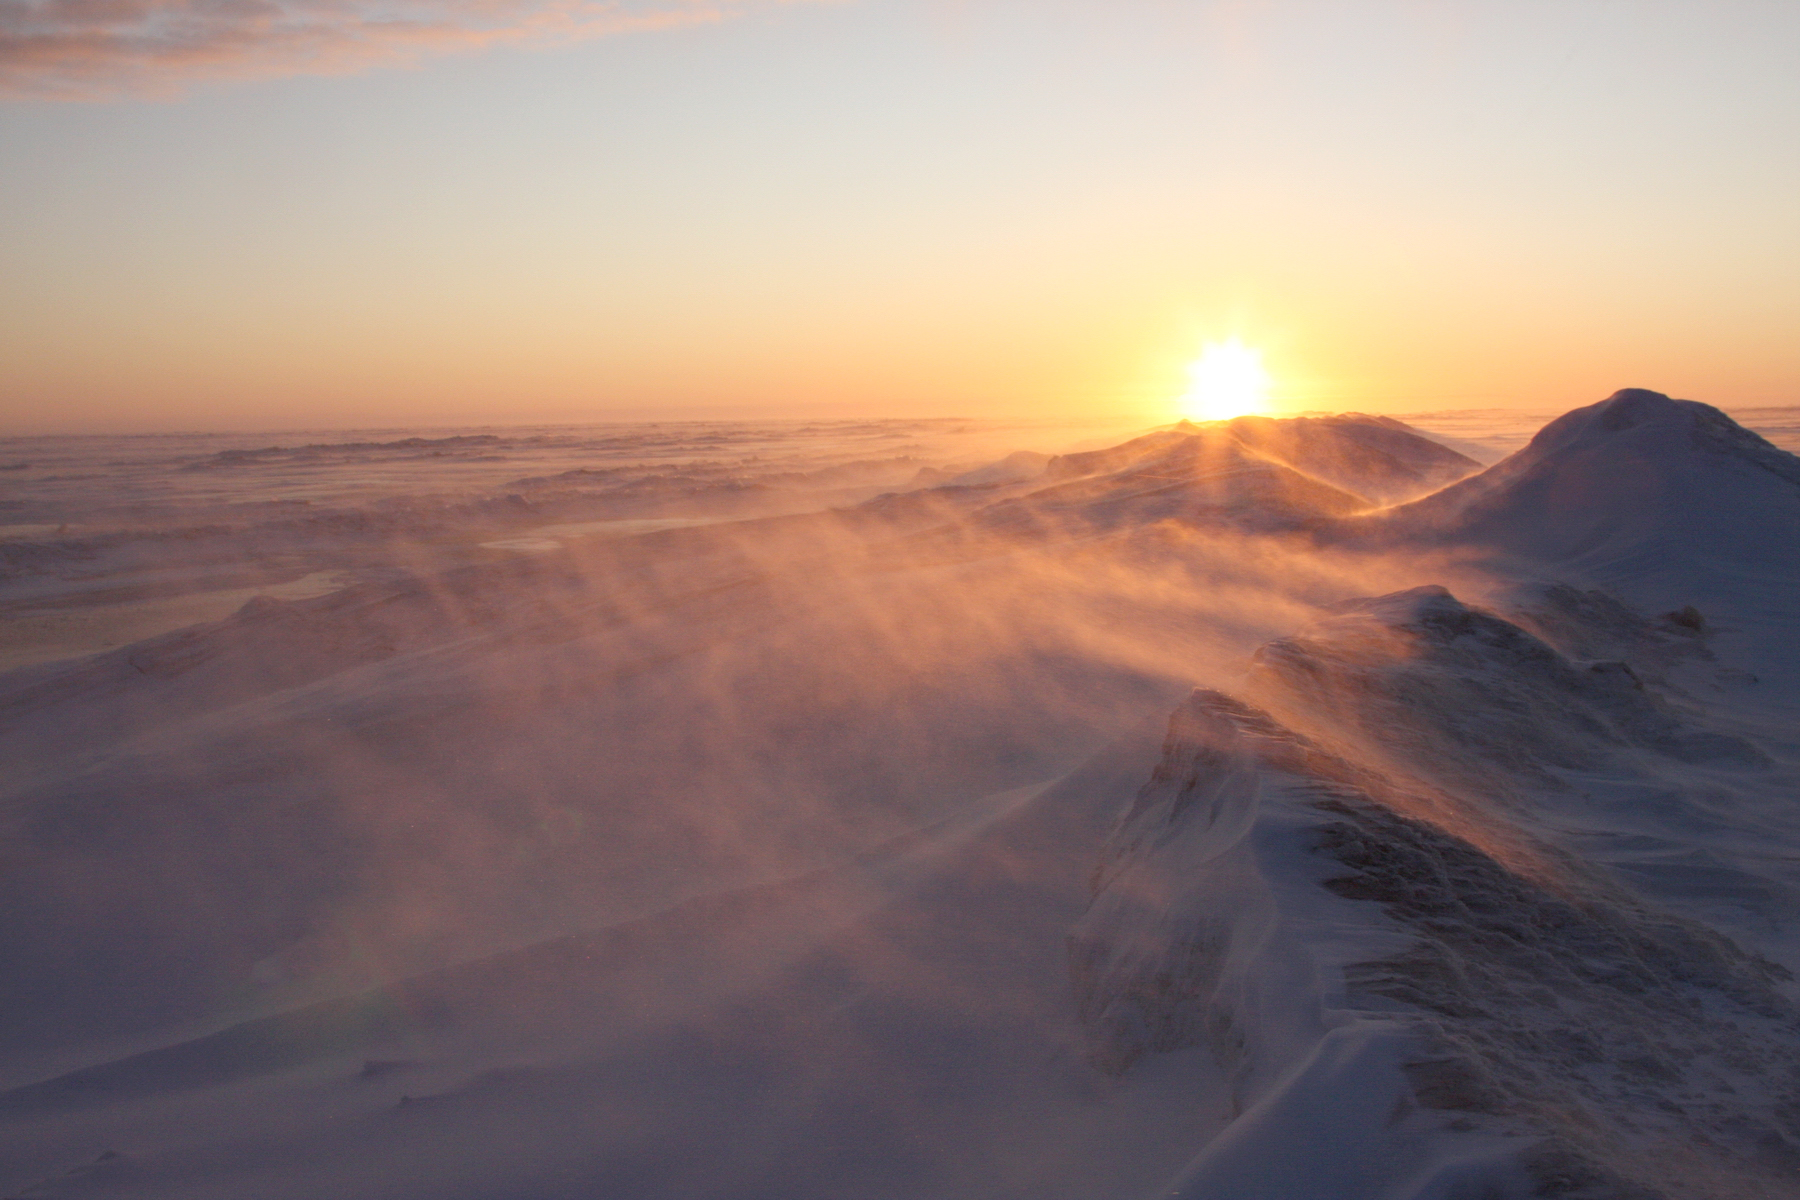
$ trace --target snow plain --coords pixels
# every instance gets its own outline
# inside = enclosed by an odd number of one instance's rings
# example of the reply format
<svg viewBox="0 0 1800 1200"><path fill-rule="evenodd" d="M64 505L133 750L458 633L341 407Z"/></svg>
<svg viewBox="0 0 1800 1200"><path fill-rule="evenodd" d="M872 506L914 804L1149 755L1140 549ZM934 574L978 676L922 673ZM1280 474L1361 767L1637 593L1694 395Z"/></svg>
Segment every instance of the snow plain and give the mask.
<svg viewBox="0 0 1800 1200"><path fill-rule="evenodd" d="M40 1197L1141 1197L1415 1200L1518 1196L1719 1198L1800 1196L1800 735L1800 466L1796 409L1739 414L1774 445L1706 407L1631 390L1551 421L1500 413L1239 422L1138 433L914 422L430 431L283 438L37 439L0 446L0 594L13 670L0 675L5 860L0 948L0 1195Z"/></svg>

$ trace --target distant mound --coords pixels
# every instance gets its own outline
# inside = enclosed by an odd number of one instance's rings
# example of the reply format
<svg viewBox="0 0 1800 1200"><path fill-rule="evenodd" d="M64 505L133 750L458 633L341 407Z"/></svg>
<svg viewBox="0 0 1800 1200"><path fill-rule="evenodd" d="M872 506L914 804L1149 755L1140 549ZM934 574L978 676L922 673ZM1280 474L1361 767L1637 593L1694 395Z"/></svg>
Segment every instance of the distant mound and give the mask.
<svg viewBox="0 0 1800 1200"><path fill-rule="evenodd" d="M1349 414L1322 418L1244 418L1201 424L1183 421L1112 447L1055 457L1044 465L1037 489L996 500L973 516L978 525L1009 531L1110 529L1168 519L1265 531L1300 527L1319 519L1346 515L1419 495L1480 469L1477 463L1389 418Z"/></svg>
<svg viewBox="0 0 1800 1200"><path fill-rule="evenodd" d="M1261 452L1307 474L1383 504L1409 500L1481 470L1478 462L1425 436L1393 418L1352 413L1331 416L1278 419L1256 416L1237 417L1226 425L1234 437Z"/></svg>
<svg viewBox="0 0 1800 1200"><path fill-rule="evenodd" d="M973 514L977 525L1004 532L1073 532L1122 528L1172 519L1194 524L1228 525L1262 532L1297 527L1311 519L1347 515L1370 507L1366 499L1305 474L1261 454L1223 430L1199 433L1153 434L1111 449L1068 458L1088 460L1074 465L1066 459L1053 460L1047 477L1063 476L1065 480L1023 495L995 502ZM1103 467L1099 473L1066 475L1090 463Z"/></svg>

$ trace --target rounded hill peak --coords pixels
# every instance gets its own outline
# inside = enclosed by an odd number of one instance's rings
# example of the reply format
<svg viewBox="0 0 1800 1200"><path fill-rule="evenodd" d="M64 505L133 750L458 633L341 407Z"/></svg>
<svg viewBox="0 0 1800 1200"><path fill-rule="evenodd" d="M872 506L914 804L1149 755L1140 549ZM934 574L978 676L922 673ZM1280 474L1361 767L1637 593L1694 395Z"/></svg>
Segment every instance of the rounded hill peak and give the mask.
<svg viewBox="0 0 1800 1200"><path fill-rule="evenodd" d="M1627 388L1618 390L1594 408L1600 426L1612 430L1622 430L1653 420L1681 414L1685 407L1691 407L1693 403L1675 400L1663 393L1641 388Z"/></svg>
<svg viewBox="0 0 1800 1200"><path fill-rule="evenodd" d="M1672 398L1666 394L1643 388L1627 388L1618 390L1603 401L1573 410L1544 426L1534 438L1527 453L1560 452L1575 444L1588 444L1597 438L1609 442L1612 435L1633 431L1634 440L1641 435L1675 438L1685 443L1699 426L1738 428L1731 418L1716 408L1697 401ZM1746 431L1746 436L1760 441Z"/></svg>

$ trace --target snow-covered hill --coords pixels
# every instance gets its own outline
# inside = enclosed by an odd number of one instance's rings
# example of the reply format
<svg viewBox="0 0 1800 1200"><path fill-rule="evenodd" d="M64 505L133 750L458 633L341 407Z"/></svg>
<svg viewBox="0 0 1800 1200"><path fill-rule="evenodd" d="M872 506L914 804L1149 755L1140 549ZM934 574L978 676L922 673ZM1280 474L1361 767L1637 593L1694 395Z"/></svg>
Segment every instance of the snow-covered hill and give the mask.
<svg viewBox="0 0 1800 1200"><path fill-rule="evenodd" d="M1300 471L1382 504L1412 499L1464 477L1480 468L1480 463L1393 418L1360 414L1341 414L1327 417L1273 418L1244 415L1225 424L1232 437Z"/></svg>
<svg viewBox="0 0 1800 1200"><path fill-rule="evenodd" d="M1648 612L1694 605L1736 634L1751 627L1762 631L1737 643L1730 635L1723 642L1744 667L1755 660L1782 673L1784 689L1800 682L1800 659L1791 651L1795 639L1773 634L1800 623L1800 459L1778 448L1710 406L1641 389L1624 389L1601 403L1572 411L1546 426L1526 447L1477 475L1361 524L1392 544L1440 544L1494 551L1505 557L1495 567L1508 573L1548 573L1608 587Z"/></svg>
<svg viewBox="0 0 1800 1200"><path fill-rule="evenodd" d="M976 512L975 521L988 528L1045 530L1108 529L1169 519L1258 530L1279 530L1420 494L1477 470L1478 464L1392 419L1351 414L1326 418L1242 418L1200 425L1185 421L1113 447L1053 458L1044 467L1046 486L998 501Z"/></svg>
<svg viewBox="0 0 1800 1200"><path fill-rule="evenodd" d="M1800 1195L1800 743L1791 720L1800 463L1705 406L1629 391L1555 421L1513 457L1414 502L1370 512L1466 470L1396 423L1361 417L1190 426L833 514L697 529L453 572L416 570L307 601L257 603L230 619L79 662L0 677L6 848L0 1188L31 1197L643 1198L1171 1197L1187 1200L1732 1200Z"/></svg>
<svg viewBox="0 0 1800 1200"><path fill-rule="evenodd" d="M1368 500L1304 474L1255 451L1235 437L1206 432L1178 435L1118 469L1078 476L982 507L971 520L986 530L1047 535L1118 529L1172 519L1199 525L1222 525L1251 530L1275 530L1297 527L1315 518L1345 515L1368 507ZM1052 479L1064 475L1069 463L1054 459L1046 473Z"/></svg>

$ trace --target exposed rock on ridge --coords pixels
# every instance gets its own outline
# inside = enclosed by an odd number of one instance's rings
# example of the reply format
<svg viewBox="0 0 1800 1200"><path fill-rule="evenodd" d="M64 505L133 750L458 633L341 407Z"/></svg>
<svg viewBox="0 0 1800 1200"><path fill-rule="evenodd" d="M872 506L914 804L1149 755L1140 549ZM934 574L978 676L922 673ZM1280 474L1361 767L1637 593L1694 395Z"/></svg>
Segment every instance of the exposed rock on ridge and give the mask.
<svg viewBox="0 0 1800 1200"><path fill-rule="evenodd" d="M1639 747L1687 761L1729 760L1761 763L1763 755L1745 741L1687 725L1646 685L1629 663L1616 659L1576 661L1512 622L1462 603L1442 587L1428 586L1372 600L1351 602L1310 634L1274 641L1257 652L1249 688L1278 707L1302 705L1357 740L1378 746L1405 730L1410 754L1426 753L1438 764L1479 762L1481 766L1528 772L1539 766L1588 767L1610 747Z"/></svg>
<svg viewBox="0 0 1800 1200"><path fill-rule="evenodd" d="M1800 1172L1800 1018L1784 972L1707 927L1665 909L1559 847L1542 807L1564 773L1621 755L1756 762L1752 746L1698 729L1621 665L1595 672L1511 623L1428 587L1360 603L1309 634L1264 648L1254 685L1324 731L1324 742L1251 705L1214 691L1198 691L1172 718L1161 764L1113 834L1094 878L1095 901L1070 940L1071 968L1096 1063L1123 1072L1144 1054L1205 1042L1236 1072L1243 1128L1204 1153L1171 1194L1193 1197L1280 1195L1244 1157L1281 1143L1276 1131L1329 1103L1328 1086L1362 1088L1355 1104L1381 1113L1338 1112L1330 1127L1354 1132L1333 1150L1347 1172L1392 1172L1380 1196L1520 1195L1722 1198L1789 1195ZM1464 1134L1511 1138L1502 1154L1472 1153L1447 1175L1411 1158L1428 1128L1440 1149ZM1350 725L1390 757L1355 760L1330 735ZM1537 811L1515 811L1490 799L1496 792L1534 801ZM1483 772L1499 781L1485 789L1450 786ZM1433 770L1448 755L1468 772Z"/></svg>

